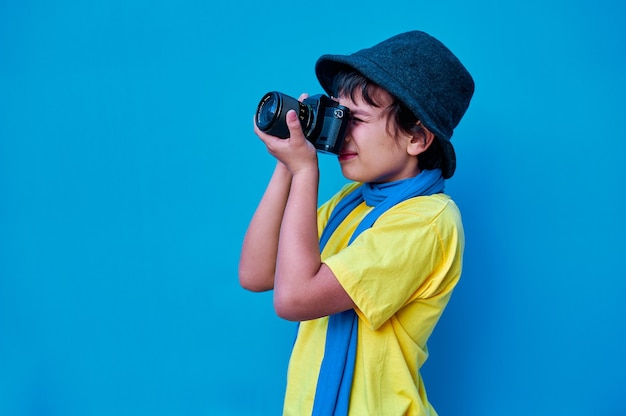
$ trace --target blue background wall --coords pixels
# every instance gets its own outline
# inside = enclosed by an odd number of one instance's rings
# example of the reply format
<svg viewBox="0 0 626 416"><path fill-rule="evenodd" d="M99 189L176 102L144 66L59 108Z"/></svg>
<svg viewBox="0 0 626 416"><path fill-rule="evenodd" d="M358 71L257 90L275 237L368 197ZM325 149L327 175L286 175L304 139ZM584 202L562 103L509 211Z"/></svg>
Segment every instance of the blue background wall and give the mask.
<svg viewBox="0 0 626 416"><path fill-rule="evenodd" d="M277 2L113 1L104 2L0 0L0 415L274 415L280 413L286 366L295 326L274 316L270 294L249 294L238 287L236 272L239 250L244 231L274 164L252 131L252 116L260 95L273 88L294 95L320 92L312 67L321 53L350 53L405 30L422 29L438 37L460 57L475 77L477 88L473 103L454 136L460 166L447 188L463 210L467 236L466 272L430 344L431 356L424 369L429 394L441 415L626 415L626 378L624 300L626 293L624 195L626 64L626 13L622 1L443 1L331 2ZM326 198L344 182L333 157L321 156L321 198Z"/></svg>

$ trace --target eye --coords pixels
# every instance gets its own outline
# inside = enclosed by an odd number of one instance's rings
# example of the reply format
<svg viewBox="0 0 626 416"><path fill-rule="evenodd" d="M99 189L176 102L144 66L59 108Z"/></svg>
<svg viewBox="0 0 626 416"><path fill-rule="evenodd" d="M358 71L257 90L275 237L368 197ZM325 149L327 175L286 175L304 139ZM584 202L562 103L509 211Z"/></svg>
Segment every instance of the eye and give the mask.
<svg viewBox="0 0 626 416"><path fill-rule="evenodd" d="M363 121L362 119L355 117L351 117L350 120L351 123L354 124L362 123Z"/></svg>

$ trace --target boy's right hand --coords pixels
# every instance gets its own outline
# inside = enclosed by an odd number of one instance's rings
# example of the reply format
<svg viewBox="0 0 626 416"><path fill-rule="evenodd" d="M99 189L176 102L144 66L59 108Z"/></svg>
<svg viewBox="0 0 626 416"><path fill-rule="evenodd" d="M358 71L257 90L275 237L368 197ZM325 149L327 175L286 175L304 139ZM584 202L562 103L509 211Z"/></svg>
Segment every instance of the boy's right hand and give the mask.
<svg viewBox="0 0 626 416"><path fill-rule="evenodd" d="M317 152L313 144L308 141L303 133L301 124L294 110L290 110L286 116L286 122L290 132L290 137L283 139L263 133L254 122L254 130L257 135L264 143L270 153L286 166L292 175L301 170L311 168L317 169ZM299 98L300 102L309 96L303 93Z"/></svg>

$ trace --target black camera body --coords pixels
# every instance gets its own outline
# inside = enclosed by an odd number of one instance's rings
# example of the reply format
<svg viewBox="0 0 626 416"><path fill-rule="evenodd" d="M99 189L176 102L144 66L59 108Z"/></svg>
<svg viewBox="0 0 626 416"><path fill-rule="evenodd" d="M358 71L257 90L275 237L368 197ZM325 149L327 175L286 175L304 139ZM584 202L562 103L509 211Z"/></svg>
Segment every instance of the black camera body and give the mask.
<svg viewBox="0 0 626 416"><path fill-rule="evenodd" d="M339 154L345 137L346 129L350 120L349 109L325 95L315 95L307 98L300 102L296 99L287 95L275 91L265 94L259 103L255 118L256 123L260 130L266 133L283 139L290 137L285 117L287 112L292 109L297 113L305 136L315 147L319 151L324 153Z"/></svg>

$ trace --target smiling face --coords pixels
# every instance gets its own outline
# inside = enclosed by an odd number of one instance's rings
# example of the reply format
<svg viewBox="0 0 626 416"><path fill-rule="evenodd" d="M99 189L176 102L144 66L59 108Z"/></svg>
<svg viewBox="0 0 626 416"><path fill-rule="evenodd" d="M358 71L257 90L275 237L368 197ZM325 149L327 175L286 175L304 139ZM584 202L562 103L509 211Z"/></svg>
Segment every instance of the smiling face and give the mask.
<svg viewBox="0 0 626 416"><path fill-rule="evenodd" d="M379 106L375 106L366 102L361 93L356 91L352 94L341 94L338 99L340 104L349 108L351 115L351 121L346 133L344 144L339 156L339 160L343 175L350 180L361 182L384 183L413 177L420 173L416 151L416 146L420 146L422 140L399 129L389 128L390 122L387 109L393 102L392 96L380 87L374 87L371 96Z"/></svg>

